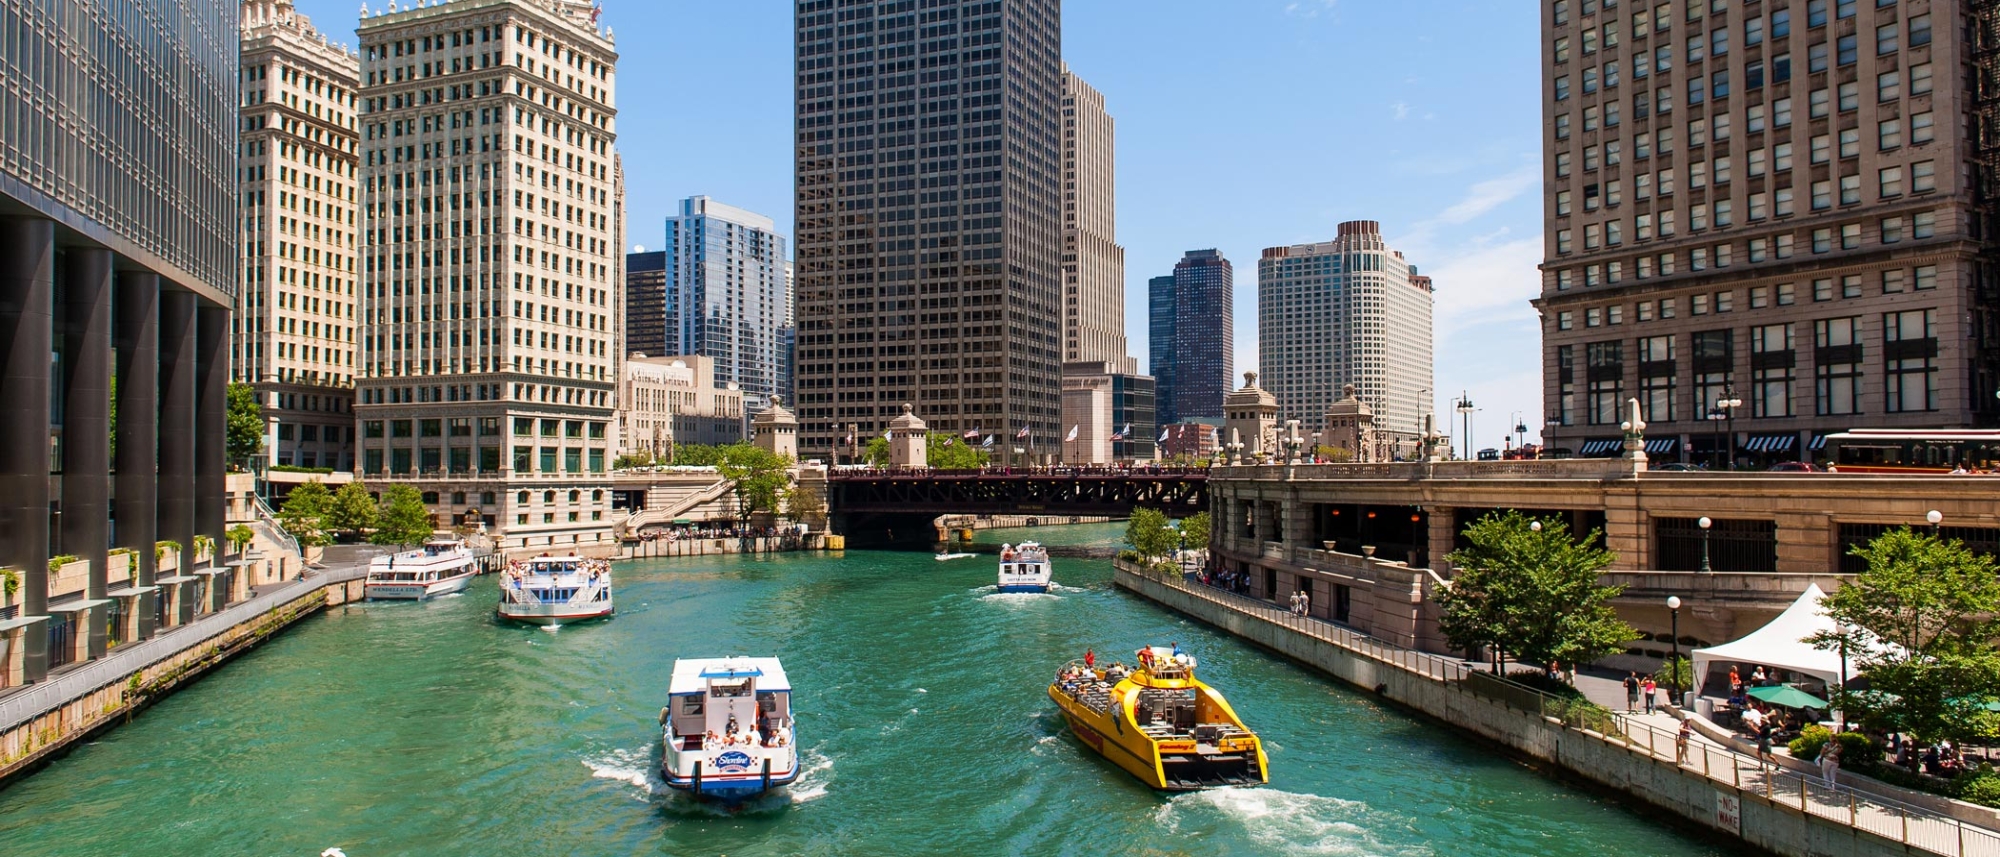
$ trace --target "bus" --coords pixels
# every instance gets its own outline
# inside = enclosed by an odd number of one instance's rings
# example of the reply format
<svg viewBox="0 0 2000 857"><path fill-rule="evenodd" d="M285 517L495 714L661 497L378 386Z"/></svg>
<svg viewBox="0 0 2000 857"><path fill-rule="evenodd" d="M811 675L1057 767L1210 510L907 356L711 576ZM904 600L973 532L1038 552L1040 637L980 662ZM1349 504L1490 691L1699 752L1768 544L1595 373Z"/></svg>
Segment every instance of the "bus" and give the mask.
<svg viewBox="0 0 2000 857"><path fill-rule="evenodd" d="M1826 436L1827 455L1839 473L1949 473L1957 471L1993 472L2000 469L2000 430L1934 430L1854 429Z"/></svg>

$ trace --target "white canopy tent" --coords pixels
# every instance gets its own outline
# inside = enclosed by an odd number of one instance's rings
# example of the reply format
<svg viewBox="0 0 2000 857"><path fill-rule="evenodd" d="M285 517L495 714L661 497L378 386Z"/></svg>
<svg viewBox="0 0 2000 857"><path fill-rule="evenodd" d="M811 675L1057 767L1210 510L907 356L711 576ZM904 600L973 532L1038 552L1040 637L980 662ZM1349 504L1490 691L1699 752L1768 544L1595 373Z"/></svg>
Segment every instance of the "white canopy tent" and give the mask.
<svg viewBox="0 0 2000 857"><path fill-rule="evenodd" d="M1840 652L1817 649L1803 639L1821 631L1833 632L1836 628L1835 621L1821 610L1819 603L1825 594L1816 584L1809 584L1807 590L1781 614L1751 634L1729 643L1692 651L1693 677L1698 683L1707 677L1710 664L1719 661L1732 664L1759 665L1789 670L1821 678L1831 685L1839 683L1843 669ZM1850 674L1863 653L1850 651L1847 657ZM1891 644L1877 643L1878 647L1895 647Z"/></svg>

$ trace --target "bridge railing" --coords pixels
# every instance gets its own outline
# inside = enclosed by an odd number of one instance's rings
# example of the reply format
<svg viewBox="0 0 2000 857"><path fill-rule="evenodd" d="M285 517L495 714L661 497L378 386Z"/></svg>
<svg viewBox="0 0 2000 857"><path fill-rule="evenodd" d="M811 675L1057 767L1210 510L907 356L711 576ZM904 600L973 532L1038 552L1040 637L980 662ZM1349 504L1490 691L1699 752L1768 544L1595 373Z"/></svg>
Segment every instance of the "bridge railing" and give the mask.
<svg viewBox="0 0 2000 857"><path fill-rule="evenodd" d="M1040 476L1059 477L1092 476L1129 478L1134 477L1206 477L1211 471L1206 467L1139 467L1127 468L1107 466L1081 465L1077 466L1036 466L990 467L971 469L923 468L843 468L830 471L827 478L831 481L897 479L933 479L943 477L1009 477Z"/></svg>

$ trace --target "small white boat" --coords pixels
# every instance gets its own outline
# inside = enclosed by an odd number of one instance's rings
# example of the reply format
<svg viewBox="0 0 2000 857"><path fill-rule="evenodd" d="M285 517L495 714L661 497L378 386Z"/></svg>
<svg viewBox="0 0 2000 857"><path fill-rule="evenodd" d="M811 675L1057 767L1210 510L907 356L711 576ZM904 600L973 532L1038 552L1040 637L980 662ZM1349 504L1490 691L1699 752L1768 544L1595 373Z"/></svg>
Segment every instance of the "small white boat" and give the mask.
<svg viewBox="0 0 2000 857"><path fill-rule="evenodd" d="M971 557L977 555L973 553L958 552L954 553L949 552L936 554L934 559L938 561L947 561Z"/></svg>
<svg viewBox="0 0 2000 857"><path fill-rule="evenodd" d="M728 657L676 659L670 681L668 706L660 713L663 743L662 778L672 788L733 803L753 797L796 780L800 771L790 700L791 688L779 658Z"/></svg>
<svg viewBox="0 0 2000 857"><path fill-rule="evenodd" d="M614 611L610 564L606 561L570 555L519 560L510 563L503 579L497 613L503 618L538 625L561 625L610 616Z"/></svg>
<svg viewBox="0 0 2000 857"><path fill-rule="evenodd" d="M364 586L364 597L369 600L423 600L464 590L477 572L473 552L464 541L455 537L432 538L419 549L372 558Z"/></svg>
<svg viewBox="0 0 2000 857"><path fill-rule="evenodd" d="M1047 593L1051 588L1051 565L1046 549L1037 543L1030 541L1017 546L1003 545L1000 555L997 589L1002 593Z"/></svg>

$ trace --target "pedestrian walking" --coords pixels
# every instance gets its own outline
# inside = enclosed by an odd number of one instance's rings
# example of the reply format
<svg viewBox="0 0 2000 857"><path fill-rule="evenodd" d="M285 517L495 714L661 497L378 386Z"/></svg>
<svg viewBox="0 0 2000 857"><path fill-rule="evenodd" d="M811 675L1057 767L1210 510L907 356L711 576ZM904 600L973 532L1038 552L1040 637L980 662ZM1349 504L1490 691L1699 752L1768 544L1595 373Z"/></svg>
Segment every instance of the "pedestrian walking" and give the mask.
<svg viewBox="0 0 2000 857"><path fill-rule="evenodd" d="M1650 715L1655 712L1657 686L1655 680L1649 676L1644 680L1643 685L1645 712Z"/></svg>
<svg viewBox="0 0 2000 857"><path fill-rule="evenodd" d="M1829 739L1822 748L1818 759L1823 779L1829 787L1836 785L1836 779L1840 761L1841 750L1840 745L1837 741Z"/></svg>
<svg viewBox="0 0 2000 857"><path fill-rule="evenodd" d="M1773 759L1772 750L1773 734L1776 728L1770 722L1764 721L1757 726L1757 755L1760 761L1769 761Z"/></svg>
<svg viewBox="0 0 2000 857"><path fill-rule="evenodd" d="M1692 717L1683 719L1675 740L1677 755L1677 763L1684 765L1689 762L1689 746L1694 729Z"/></svg>
<svg viewBox="0 0 2000 857"><path fill-rule="evenodd" d="M1640 691L1640 683L1635 672L1629 672L1623 683L1626 692L1627 704L1627 714L1637 711Z"/></svg>

